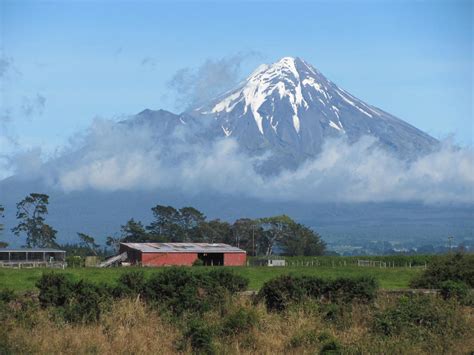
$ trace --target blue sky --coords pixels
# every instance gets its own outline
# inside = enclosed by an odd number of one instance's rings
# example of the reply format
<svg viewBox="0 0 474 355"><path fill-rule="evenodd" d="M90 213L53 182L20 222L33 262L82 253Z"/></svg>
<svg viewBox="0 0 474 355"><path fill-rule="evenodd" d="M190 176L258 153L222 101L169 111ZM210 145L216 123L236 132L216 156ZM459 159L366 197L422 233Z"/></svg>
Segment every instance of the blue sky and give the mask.
<svg viewBox="0 0 474 355"><path fill-rule="evenodd" d="M0 153L10 153L39 146L47 154L66 143L70 136L87 128L94 117L110 118L138 112L146 108L162 108L177 112L183 108L176 105L176 94L169 89L168 82L178 69L199 67L206 59L216 59L241 53L259 52L242 63L242 76L246 75L262 62L273 62L284 56L299 56L311 63L337 84L358 97L399 117L438 138L453 134L457 143L471 147L474 134L473 111L473 9L471 1L285 1L166 2L162 1L10 1L0 0L0 32L1 50L4 66L0 96L2 119L0 127Z"/></svg>

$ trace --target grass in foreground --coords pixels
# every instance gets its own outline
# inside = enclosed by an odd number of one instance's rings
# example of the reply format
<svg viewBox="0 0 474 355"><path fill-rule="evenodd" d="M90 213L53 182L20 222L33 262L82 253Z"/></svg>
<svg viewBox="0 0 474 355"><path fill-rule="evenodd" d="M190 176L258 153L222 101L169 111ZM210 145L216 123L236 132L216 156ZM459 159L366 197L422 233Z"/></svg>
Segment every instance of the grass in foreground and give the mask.
<svg viewBox="0 0 474 355"><path fill-rule="evenodd" d="M284 267L280 268L262 267L234 267L230 268L240 275L249 279L249 290L259 290L266 281L281 275L289 274L305 276L319 276L325 278L350 277L363 276L372 276L377 279L382 289L391 289L408 288L410 281L421 273L421 269L411 268L381 268L367 267L348 266L344 267ZM6 269L0 269L0 289L11 289L15 291L27 291L36 290L35 284L44 272L51 272L50 269ZM106 269L94 268L70 268L63 270L54 270L54 272L70 274L74 280L84 279L95 283L104 282L113 284L118 280L119 276L125 272L129 271L133 268L110 268ZM147 277L156 272L161 272L165 268L141 268ZM190 269L194 272L202 272L211 269L210 267L195 267Z"/></svg>

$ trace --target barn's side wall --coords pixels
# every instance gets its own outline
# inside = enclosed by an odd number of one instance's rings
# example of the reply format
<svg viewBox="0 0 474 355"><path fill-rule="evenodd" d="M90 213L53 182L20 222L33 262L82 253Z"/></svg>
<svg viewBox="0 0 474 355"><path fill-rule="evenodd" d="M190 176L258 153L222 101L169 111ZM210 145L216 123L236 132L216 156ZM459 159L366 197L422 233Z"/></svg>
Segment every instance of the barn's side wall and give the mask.
<svg viewBox="0 0 474 355"><path fill-rule="evenodd" d="M170 265L191 266L198 257L197 253L142 253L142 266L163 266Z"/></svg>
<svg viewBox="0 0 474 355"><path fill-rule="evenodd" d="M224 265L227 266L242 266L246 264L246 253L225 253L224 256Z"/></svg>

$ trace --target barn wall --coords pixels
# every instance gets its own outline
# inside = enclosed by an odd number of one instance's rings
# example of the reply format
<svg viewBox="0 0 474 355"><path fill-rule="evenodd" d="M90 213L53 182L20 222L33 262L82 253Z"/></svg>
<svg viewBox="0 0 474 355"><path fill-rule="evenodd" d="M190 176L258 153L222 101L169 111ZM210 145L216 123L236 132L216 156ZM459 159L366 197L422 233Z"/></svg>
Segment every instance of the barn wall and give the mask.
<svg viewBox="0 0 474 355"><path fill-rule="evenodd" d="M227 266L242 266L246 264L246 253L225 253L224 256L224 265Z"/></svg>
<svg viewBox="0 0 474 355"><path fill-rule="evenodd" d="M142 266L155 266L176 265L191 266L198 257L197 253L142 253Z"/></svg>

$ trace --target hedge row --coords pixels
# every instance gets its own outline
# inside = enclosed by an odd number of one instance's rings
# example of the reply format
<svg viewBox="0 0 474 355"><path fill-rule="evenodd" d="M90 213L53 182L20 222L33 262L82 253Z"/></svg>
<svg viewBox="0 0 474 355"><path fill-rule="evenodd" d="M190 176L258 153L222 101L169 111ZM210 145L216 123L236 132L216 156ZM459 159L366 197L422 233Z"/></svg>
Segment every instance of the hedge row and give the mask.
<svg viewBox="0 0 474 355"><path fill-rule="evenodd" d="M185 312L201 313L222 305L229 295L246 289L248 280L225 269L216 269L206 273L199 273L191 272L187 269L171 268L146 279L141 271L134 271L121 275L117 285L95 284L83 280L75 282L63 274L51 273L44 274L37 283L40 304L44 307L55 307L67 322L91 322L99 319L101 312L113 299L138 296L143 297L150 305L158 307L175 315Z"/></svg>
<svg viewBox="0 0 474 355"><path fill-rule="evenodd" d="M264 300L268 310L281 311L285 309L291 304L300 302L308 298L317 299L323 301L349 303L354 301L363 302L371 302L376 296L378 285L377 281L372 277L344 278L329 280L316 277L303 276L299 277L295 276L282 276L265 283L257 296L257 300Z"/></svg>

